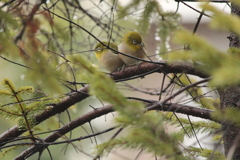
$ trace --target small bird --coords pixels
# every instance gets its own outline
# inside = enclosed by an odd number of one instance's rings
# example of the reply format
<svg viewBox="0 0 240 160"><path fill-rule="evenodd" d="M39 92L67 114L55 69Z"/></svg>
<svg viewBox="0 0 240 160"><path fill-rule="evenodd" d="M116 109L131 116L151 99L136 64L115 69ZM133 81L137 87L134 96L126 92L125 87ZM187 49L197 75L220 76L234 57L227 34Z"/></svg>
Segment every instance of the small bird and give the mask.
<svg viewBox="0 0 240 160"><path fill-rule="evenodd" d="M118 47L118 51L122 53L124 53L132 56L135 57L143 59L146 57L146 51L144 43L142 42L142 38L140 34L137 32L133 32L135 31L131 32L130 32L124 35L123 39L121 43ZM125 56L126 55L119 54L119 56L122 60L127 66L132 65L133 65L140 62L139 60Z"/></svg>
<svg viewBox="0 0 240 160"><path fill-rule="evenodd" d="M116 71L122 67L123 67L124 63L123 62L120 58L118 54L114 51L108 48L102 44L100 43L98 43L95 48L95 54L98 61L100 65L109 71L112 72ZM102 41L105 45L109 45L109 47L113 49L118 50L118 48L116 44L107 42L106 41Z"/></svg>

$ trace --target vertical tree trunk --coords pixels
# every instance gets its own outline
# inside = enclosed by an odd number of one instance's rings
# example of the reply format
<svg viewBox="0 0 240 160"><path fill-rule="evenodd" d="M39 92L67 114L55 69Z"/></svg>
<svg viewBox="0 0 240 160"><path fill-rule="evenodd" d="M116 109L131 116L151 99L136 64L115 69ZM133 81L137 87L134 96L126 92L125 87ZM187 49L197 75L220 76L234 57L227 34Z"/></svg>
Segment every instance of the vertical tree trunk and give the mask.
<svg viewBox="0 0 240 160"><path fill-rule="evenodd" d="M235 160L239 160L240 158L240 128L235 125L234 125L229 122L224 122L223 124L222 122L223 137L224 143L225 155L229 157L233 157L231 159ZM230 87L223 89L219 92L220 94L221 105L222 109L228 108L231 107L235 107L239 109L240 109L240 87Z"/></svg>
<svg viewBox="0 0 240 160"><path fill-rule="evenodd" d="M223 137L224 143L225 155L232 159L233 160L239 160L240 158L240 128L235 125L234 125L229 122L225 122L222 124L223 132L224 130ZM221 104L221 108L223 109L227 108L232 107L240 109L240 87L236 86L232 87L227 87L219 91L220 95ZM228 37L230 41L230 45L228 46L233 47L240 48L239 37L234 33L230 33L232 34ZM240 7L234 4L231 5L231 10L232 14L234 14L240 16Z"/></svg>

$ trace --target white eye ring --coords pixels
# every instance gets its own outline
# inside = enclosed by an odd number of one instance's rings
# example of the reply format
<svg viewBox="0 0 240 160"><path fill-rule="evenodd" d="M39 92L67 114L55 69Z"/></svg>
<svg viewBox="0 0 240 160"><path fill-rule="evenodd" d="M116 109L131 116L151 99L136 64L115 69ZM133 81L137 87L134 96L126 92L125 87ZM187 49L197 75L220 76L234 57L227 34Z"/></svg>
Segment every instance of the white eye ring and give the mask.
<svg viewBox="0 0 240 160"><path fill-rule="evenodd" d="M96 50L97 52L102 51L102 48L101 47L97 47Z"/></svg>
<svg viewBox="0 0 240 160"><path fill-rule="evenodd" d="M137 44L137 41L135 40L131 41L134 43L132 44Z"/></svg>

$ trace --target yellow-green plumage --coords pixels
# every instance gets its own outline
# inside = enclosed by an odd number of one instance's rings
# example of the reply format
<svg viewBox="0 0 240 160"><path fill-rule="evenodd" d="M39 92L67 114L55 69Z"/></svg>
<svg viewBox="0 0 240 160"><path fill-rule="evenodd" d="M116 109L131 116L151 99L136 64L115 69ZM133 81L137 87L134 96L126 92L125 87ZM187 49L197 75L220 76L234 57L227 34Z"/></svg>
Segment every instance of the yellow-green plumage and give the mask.
<svg viewBox="0 0 240 160"><path fill-rule="evenodd" d="M115 50L118 50L118 46L113 43L110 43L105 41L101 42L104 43L106 46L100 43L97 44L95 48L95 54L98 61L100 65L109 71L112 72L116 71L124 65L123 61L119 58L118 54L110 49L111 48ZM107 48L108 44L110 48Z"/></svg>
<svg viewBox="0 0 240 160"><path fill-rule="evenodd" d="M121 43L118 47L118 51L122 53L123 53L139 58L144 59L146 56L146 51L143 41L142 43L142 38L140 34L137 32L130 32L125 35L124 35L123 39ZM139 60L125 56L126 55L119 54L119 56L126 65L131 65L135 64L139 62Z"/></svg>

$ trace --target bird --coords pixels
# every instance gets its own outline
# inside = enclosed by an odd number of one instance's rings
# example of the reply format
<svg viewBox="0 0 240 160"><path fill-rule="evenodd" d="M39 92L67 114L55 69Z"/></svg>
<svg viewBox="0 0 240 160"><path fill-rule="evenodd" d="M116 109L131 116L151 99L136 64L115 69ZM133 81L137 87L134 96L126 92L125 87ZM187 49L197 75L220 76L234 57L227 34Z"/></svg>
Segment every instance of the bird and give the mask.
<svg viewBox="0 0 240 160"><path fill-rule="evenodd" d="M102 41L102 43L98 43L95 48L95 55L100 65L107 70L111 72L118 71L122 66L123 68L124 63L120 58L117 52L115 52L118 50L118 46L116 44L107 42L106 41ZM110 48L117 50L115 51L111 50ZM105 46L103 45L103 44L107 45ZM109 46L109 49L108 47L106 47L107 46Z"/></svg>
<svg viewBox="0 0 240 160"><path fill-rule="evenodd" d="M146 55L146 49L144 43L143 44L141 35L137 32L133 31L131 32L127 32L129 33L125 34L122 41L118 47L118 51L125 54L142 59L145 59ZM130 57L128 57L122 54L119 54L119 56L124 63L128 66L133 65L138 63L138 65L141 61L138 60Z"/></svg>

